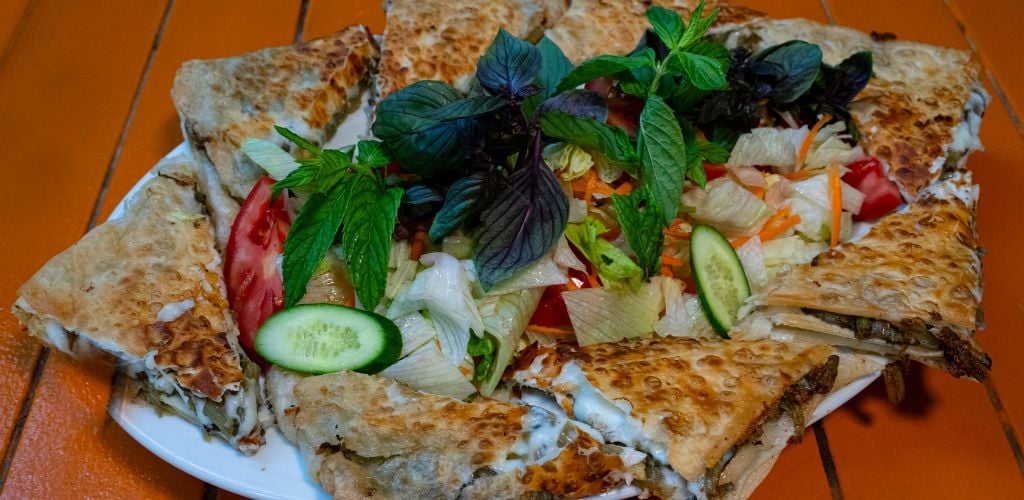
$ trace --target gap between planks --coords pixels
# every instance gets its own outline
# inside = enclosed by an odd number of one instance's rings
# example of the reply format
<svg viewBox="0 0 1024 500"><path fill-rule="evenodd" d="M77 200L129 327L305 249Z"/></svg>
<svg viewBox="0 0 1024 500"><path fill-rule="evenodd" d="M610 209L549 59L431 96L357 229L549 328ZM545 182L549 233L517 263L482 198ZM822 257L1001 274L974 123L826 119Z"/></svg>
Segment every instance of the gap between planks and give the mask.
<svg viewBox="0 0 1024 500"><path fill-rule="evenodd" d="M104 175L85 230L86 233L94 227L108 187L136 112L145 84L175 0L168 0L138 82L135 89L128 113L122 127L114 150ZM0 491L1 493L14 459L24 427L27 421L35 395L43 375L50 352L49 347L43 347L35 363L26 393L20 405L18 414L11 432L11 438L0 466ZM34 0L26 9L26 14L22 19L0 63L1 69L35 2Z"/></svg>
<svg viewBox="0 0 1024 500"><path fill-rule="evenodd" d="M15 28L10 37L7 41L3 51L0 55L0 71L1 73L20 36L37 3L37 0L31 0L25 7L19 20Z"/></svg>

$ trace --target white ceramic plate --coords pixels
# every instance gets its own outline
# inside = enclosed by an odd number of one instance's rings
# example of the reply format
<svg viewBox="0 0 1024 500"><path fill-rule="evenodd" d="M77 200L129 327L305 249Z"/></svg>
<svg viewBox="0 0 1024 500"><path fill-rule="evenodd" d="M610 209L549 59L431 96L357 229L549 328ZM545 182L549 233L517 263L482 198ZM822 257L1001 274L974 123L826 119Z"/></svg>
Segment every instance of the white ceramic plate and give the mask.
<svg viewBox="0 0 1024 500"><path fill-rule="evenodd" d="M245 456L223 441L215 438L205 439L198 427L177 416L159 416L153 408L127 399L120 393L114 393L108 409L113 418L130 435L151 452L185 472L219 488L248 497L272 499L297 499L308 500L329 498L309 476L299 450L285 439L276 427L268 428L266 435L266 444L254 456ZM808 425L822 418L854 397L880 375L876 372L860 378L826 398L813 413ZM353 143L368 130L365 114L357 112L342 124L328 146L337 147ZM122 216L124 204L152 174L146 174L113 211L111 218ZM166 156L188 155L188 150L182 143Z"/></svg>

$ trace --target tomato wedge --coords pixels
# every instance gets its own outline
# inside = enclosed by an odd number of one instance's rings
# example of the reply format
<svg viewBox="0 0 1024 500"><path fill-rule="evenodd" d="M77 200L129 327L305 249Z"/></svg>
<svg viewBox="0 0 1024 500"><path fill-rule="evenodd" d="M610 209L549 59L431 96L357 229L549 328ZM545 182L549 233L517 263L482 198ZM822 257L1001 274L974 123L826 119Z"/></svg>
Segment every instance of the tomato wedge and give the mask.
<svg viewBox="0 0 1024 500"><path fill-rule="evenodd" d="M231 231L225 259L225 275L229 302L238 324L241 344L251 359L266 367L266 362L255 352L254 343L257 330L268 317L283 307L284 291L282 277L277 262L283 251L284 241L290 227L290 219L285 207L285 196L280 196L271 204L273 179L264 176L253 188L242 205Z"/></svg>
<svg viewBox="0 0 1024 500"><path fill-rule="evenodd" d="M528 324L545 327L558 328L569 326L571 322L566 306L561 294L570 288L565 285L551 285L546 288L537 308ZM579 288L589 288L589 282L585 274L579 271L569 269L569 279Z"/></svg>
<svg viewBox="0 0 1024 500"><path fill-rule="evenodd" d="M860 221L877 219L898 208L902 203L902 198L897 185L886 177L881 162L876 158L871 157L853 162L846 167L850 169L843 177L843 181L863 193L865 197L859 213L854 216L854 220Z"/></svg>

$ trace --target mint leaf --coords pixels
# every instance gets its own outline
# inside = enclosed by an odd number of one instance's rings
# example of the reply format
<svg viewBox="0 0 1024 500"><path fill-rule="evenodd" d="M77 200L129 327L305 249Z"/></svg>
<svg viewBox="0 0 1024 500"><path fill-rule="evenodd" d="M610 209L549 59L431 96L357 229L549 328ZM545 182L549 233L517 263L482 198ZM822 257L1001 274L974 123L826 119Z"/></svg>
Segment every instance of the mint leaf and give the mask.
<svg viewBox="0 0 1024 500"><path fill-rule="evenodd" d="M684 179L684 165L687 157L683 135L679 125L671 109L659 95L652 95L648 99L641 113L637 134L638 150L640 154L641 176L642 183L648 187L664 219L666 225L675 219L678 212Z"/></svg>
<svg viewBox="0 0 1024 500"><path fill-rule="evenodd" d="M314 163L299 164L300 166L287 175L284 179L279 180L272 185L272 196L274 199L285 189L298 189L315 183L315 181L321 170L321 164L319 160Z"/></svg>
<svg viewBox="0 0 1024 500"><path fill-rule="evenodd" d="M446 83L433 81L420 81L402 89L381 101L377 108L377 117L372 127L372 133L383 141L387 153L401 164L405 171L427 176L452 170L462 164L464 159L461 150L456 122L441 122L435 115L436 110L460 100L462 96Z"/></svg>
<svg viewBox="0 0 1024 500"><path fill-rule="evenodd" d="M317 193L310 197L293 222L285 240L282 267L284 290L284 306L289 307L297 303L305 294L308 282L326 254L343 222L348 201L350 182L340 182L326 193Z"/></svg>
<svg viewBox="0 0 1024 500"><path fill-rule="evenodd" d="M474 260L481 285L486 290L545 255L563 233L568 219L568 201L554 173L544 164L540 151L540 137L538 133L528 161L508 177L508 186L503 186L491 204L481 215L482 226L474 253Z"/></svg>
<svg viewBox="0 0 1024 500"><path fill-rule="evenodd" d="M699 142L699 153L702 158L710 163L717 164L723 164L727 162L730 155L730 151L717 143L709 142Z"/></svg>
<svg viewBox="0 0 1024 500"><path fill-rule="evenodd" d="M537 109L537 113L542 113L555 111L570 114L578 117L589 118L602 122L606 121L608 114L607 106L603 98L595 92L587 90L571 90L554 96L544 101Z"/></svg>
<svg viewBox="0 0 1024 500"><path fill-rule="evenodd" d="M622 288L635 290L640 284L644 275L642 269L635 263L620 249L599 236L609 230L600 221L588 215L581 223L568 225L565 231L565 236L586 258L599 275L603 286L610 289L618 289Z"/></svg>
<svg viewBox="0 0 1024 500"><path fill-rule="evenodd" d="M399 207L403 192L401 188L382 189L375 177L368 175L356 175L351 178L347 205L344 218L345 226L342 232L342 250L356 294L363 308L373 311L383 295L387 278L388 260Z"/></svg>
<svg viewBox="0 0 1024 500"><path fill-rule="evenodd" d="M310 141L300 136L287 128L275 125L274 127L277 132L284 137L301 148L315 155L319 155L321 151L319 147L314 144Z"/></svg>
<svg viewBox="0 0 1024 500"><path fill-rule="evenodd" d="M723 70L727 70L731 59L731 53L722 43L715 41L706 39L702 39L693 43L686 48L686 52L709 57L719 62Z"/></svg>
<svg viewBox="0 0 1024 500"><path fill-rule="evenodd" d="M566 113L558 112L548 112L542 114L540 119L542 130L546 136L595 150L605 155L609 160L621 164L634 164L638 159L628 135L623 129L593 119L577 117Z"/></svg>
<svg viewBox="0 0 1024 500"><path fill-rule="evenodd" d="M382 148L382 144L378 141L360 140L358 143L358 161L360 164L375 168L385 166L389 164L391 160Z"/></svg>
<svg viewBox="0 0 1024 500"><path fill-rule="evenodd" d="M612 75L633 69L652 66L653 60L645 51L638 55L628 56L601 55L586 61L576 68L561 81L556 89L558 93L575 88L590 81L600 77Z"/></svg>
<svg viewBox="0 0 1024 500"><path fill-rule="evenodd" d="M555 93L556 88L561 80L573 70L574 66L555 43L545 36L536 44L541 56L541 69L534 81L539 90L538 94L523 99L522 110L525 116L533 116L537 107L545 100Z"/></svg>
<svg viewBox="0 0 1024 500"><path fill-rule="evenodd" d="M454 181L444 197L445 203L435 217L428 234L432 240L438 240L449 234L478 210L480 197L487 184L487 175L483 173L479 173Z"/></svg>
<svg viewBox="0 0 1024 500"><path fill-rule="evenodd" d="M686 75L695 86L702 90L714 90L726 87L725 70L717 60L707 56L686 52L679 52L669 59L670 70Z"/></svg>
<svg viewBox="0 0 1024 500"><path fill-rule="evenodd" d="M453 103L434 111L432 115L438 120L442 122L448 122L481 116L496 110L510 103L508 100L499 97L484 95L467 98Z"/></svg>
<svg viewBox="0 0 1024 500"><path fill-rule="evenodd" d="M499 29L498 34L478 62L476 76L481 85L493 93L500 95L507 94L518 97L523 97L536 91L528 88L534 78L541 71L541 55L537 47L510 34L503 29Z"/></svg>
<svg viewBox="0 0 1024 500"><path fill-rule="evenodd" d="M690 21L678 46L685 49L705 35L719 13L720 9L716 7L708 16L702 17L705 1L701 0L691 13Z"/></svg>
<svg viewBox="0 0 1024 500"><path fill-rule="evenodd" d="M655 32L670 50L677 48L682 40L685 30L685 26L681 16L677 13L673 11L660 6L651 6L645 13L646 16Z"/></svg>
<svg viewBox="0 0 1024 500"><path fill-rule="evenodd" d="M494 366L494 362L497 354L498 344L493 335L485 333L479 337L471 334L467 350L467 354L475 359L473 382L480 383L488 379Z"/></svg>
<svg viewBox="0 0 1024 500"><path fill-rule="evenodd" d="M653 197L647 189L638 189L625 196L612 194L613 207L627 241L637 257L637 261L645 278L649 278L657 274L660 269L664 237L662 229L662 217L658 210L658 204L653 201Z"/></svg>

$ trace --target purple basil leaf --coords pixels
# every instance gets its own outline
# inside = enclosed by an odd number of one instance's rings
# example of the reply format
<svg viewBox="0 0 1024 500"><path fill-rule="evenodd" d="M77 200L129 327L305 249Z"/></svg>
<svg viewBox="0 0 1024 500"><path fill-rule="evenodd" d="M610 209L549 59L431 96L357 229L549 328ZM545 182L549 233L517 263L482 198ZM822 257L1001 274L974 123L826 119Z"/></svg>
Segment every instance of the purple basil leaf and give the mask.
<svg viewBox="0 0 1024 500"><path fill-rule="evenodd" d="M536 94L537 88L528 88L541 68L541 54L535 46L508 33L501 28L490 46L479 60L476 73L477 79L483 87L497 95L508 94L512 96L523 97L531 92Z"/></svg>
<svg viewBox="0 0 1024 500"><path fill-rule="evenodd" d="M537 109L537 114L552 111L557 111L584 118L590 118L602 122L606 121L608 113L607 105L602 97L595 92L587 90L572 90L554 96L544 101Z"/></svg>

